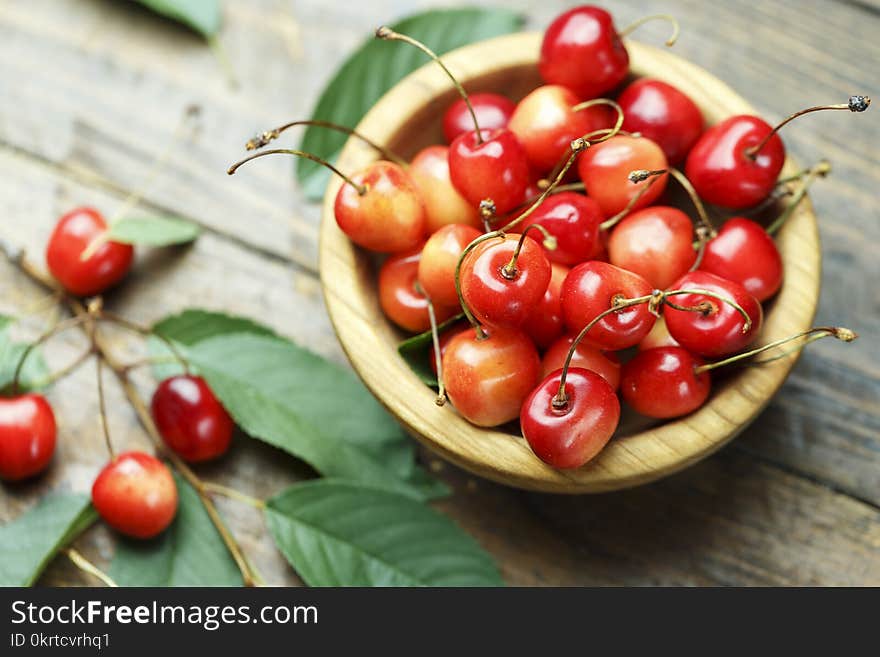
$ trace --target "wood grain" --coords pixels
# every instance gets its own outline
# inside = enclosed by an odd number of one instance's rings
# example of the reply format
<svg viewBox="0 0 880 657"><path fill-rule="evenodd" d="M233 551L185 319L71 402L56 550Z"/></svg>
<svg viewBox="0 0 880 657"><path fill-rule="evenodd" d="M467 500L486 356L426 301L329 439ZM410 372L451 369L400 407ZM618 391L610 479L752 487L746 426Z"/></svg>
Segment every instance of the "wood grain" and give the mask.
<svg viewBox="0 0 880 657"><path fill-rule="evenodd" d="M28 246L37 257L56 217L74 205L89 202L111 215L128 192L139 187L152 159L167 143L186 104L202 105L201 129L177 152L168 174L147 196L143 211L171 211L198 221L208 232L192 249L141 255L133 279L109 299L116 309L147 322L187 306L206 306L259 316L281 332L340 362L345 360L323 311L316 271L318 208L306 204L292 183L290 162L269 160L230 181L221 173L253 133L283 119L305 117L337 64L379 23L444 2L437 0L370 0L341 7L319 0L226 2L222 39L241 85L231 92L208 49L190 32L120 0L36 0L0 5L0 235ZM425 456L456 494L439 505L495 555L509 583L525 585L638 584L880 584L880 371L876 358L880 329L880 280L877 146L880 124L874 109L860 117L817 114L787 128L786 146L802 163L828 156L836 171L812 191L821 230L824 268L818 322L852 325L863 337L851 345L817 343L806 353L767 410L736 441L702 463L659 483L628 491L585 498L519 492L481 480ZM878 96L873 62L880 60L878 15L844 2L810 1L708 3L697 0L617 0L610 6L620 26L651 12L674 12L684 31L674 50L731 85L772 121L816 102L839 102L858 90ZM86 489L103 459L91 368L86 368L50 392L63 427L60 442L63 455L46 478L23 488L0 487L0 522L19 514L49 488ZM229 462L199 470L201 475L264 497L311 471L255 442L238 438ZM221 512L271 584L299 584L266 535L262 520L247 508L221 501ZM0 312L20 312L38 299L36 290L0 264ZM111 386L114 436L125 445L145 440L130 413ZM528 13L532 29L540 29L570 2L498 3ZM76 545L102 565L112 556L112 535L98 527ZM41 582L45 584L96 584L59 559ZM50 348L49 361L58 366L77 353L73 337ZM636 39L658 45L665 37L664 25L640 28ZM121 353L137 357L138 345L126 336L116 338ZM33 336L40 326L33 320L18 331ZM143 375L144 393L154 384Z"/></svg>

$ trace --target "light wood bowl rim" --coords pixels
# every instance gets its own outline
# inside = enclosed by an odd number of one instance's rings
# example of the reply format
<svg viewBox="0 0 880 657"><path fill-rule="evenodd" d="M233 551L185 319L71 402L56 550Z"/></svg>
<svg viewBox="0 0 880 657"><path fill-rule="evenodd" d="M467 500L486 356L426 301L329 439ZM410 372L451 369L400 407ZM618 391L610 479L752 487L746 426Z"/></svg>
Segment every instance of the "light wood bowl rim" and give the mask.
<svg viewBox="0 0 880 657"><path fill-rule="evenodd" d="M475 427L456 414L449 404L441 409L434 404L435 393L423 384L397 353L393 332L375 302L374 283L365 281L371 274L370 256L353 245L339 229L334 218L333 203L341 182L335 179L328 185L323 204L319 249L319 268L324 298L332 324L353 367L379 401L424 445L453 463L481 477L520 488L556 493L592 493L622 489L663 478L701 460L730 441L762 411L795 365L795 358L781 360L765 367L744 368L713 393L709 403L690 415L611 442L595 460L577 470L555 470L536 459L523 439L495 430ZM817 221L808 198L804 200L777 237L785 266L785 283L766 316L760 341L767 342L811 327L819 299L821 260ZM710 125L732 114L755 113L754 109L729 87L703 69L664 50L628 40L632 74L659 78L678 86L699 105ZM450 84L436 65L427 64L398 83L370 111L356 128L382 145L392 144L407 119L449 93ZM492 72L535 65L540 45L541 33L518 33L468 45L444 56L445 63L465 85ZM348 140L337 162L342 171L355 171L376 158L376 153L355 139ZM796 164L789 158L784 173L796 171Z"/></svg>

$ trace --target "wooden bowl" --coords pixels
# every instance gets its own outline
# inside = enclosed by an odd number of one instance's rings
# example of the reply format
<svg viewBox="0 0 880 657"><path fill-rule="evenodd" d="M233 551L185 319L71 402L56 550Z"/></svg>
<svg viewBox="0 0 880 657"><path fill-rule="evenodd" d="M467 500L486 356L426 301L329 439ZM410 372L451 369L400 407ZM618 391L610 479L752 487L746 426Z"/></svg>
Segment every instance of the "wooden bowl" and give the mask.
<svg viewBox="0 0 880 657"><path fill-rule="evenodd" d="M341 343L355 369L372 392L417 439L444 458L477 475L520 488L563 493L611 491L649 482L683 469L714 452L743 430L762 410L793 368L795 358L783 359L766 366L740 369L715 386L709 402L691 415L613 439L595 460L576 470L555 470L537 459L521 436L472 426L449 405L441 408L434 404L435 393L421 382L395 350L401 335L384 317L377 302L375 258L352 244L337 226L332 207L341 182L333 179L325 194L320 239L320 272L327 309ZM357 129L408 158L430 143L442 143L441 116L457 94L437 66L429 63L397 84L368 113ZM817 224L810 202L806 198L778 235L778 243L785 265L785 282L778 295L768 307L761 339L765 342L807 329L813 321L819 294L821 261ZM541 83L536 67L541 39L540 33L520 33L474 44L444 55L444 61L469 91L498 91L517 101ZM710 125L732 114L754 113L754 109L730 88L704 70L666 51L628 41L632 75L665 79L695 100ZM351 138L338 159L342 171L356 171L377 157L374 151ZM797 170L793 162L786 162L786 174Z"/></svg>

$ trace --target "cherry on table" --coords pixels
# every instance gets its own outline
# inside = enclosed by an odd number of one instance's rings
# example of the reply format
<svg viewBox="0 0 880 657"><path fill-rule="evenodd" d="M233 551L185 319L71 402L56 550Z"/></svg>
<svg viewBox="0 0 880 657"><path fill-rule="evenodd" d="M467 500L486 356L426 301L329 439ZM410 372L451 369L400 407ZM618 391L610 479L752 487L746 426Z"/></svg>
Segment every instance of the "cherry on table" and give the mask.
<svg viewBox="0 0 880 657"><path fill-rule="evenodd" d="M417 279L422 246L420 245L408 252L389 256L381 266L378 277L378 289L380 306L386 316L400 328L416 334L430 329L430 319L428 311L428 300L423 292L417 286ZM453 308L435 305L435 313L439 322L455 314Z"/></svg>
<svg viewBox="0 0 880 657"><path fill-rule="evenodd" d="M55 450L57 430L54 414L48 401L41 395L34 393L29 393L10 397L0 397L0 480L17 481L36 475L48 467Z"/></svg>
<svg viewBox="0 0 880 657"><path fill-rule="evenodd" d="M623 129L651 139L662 149L669 163L675 165L683 161L702 133L705 124L700 110L690 98L674 86L659 80L648 78L641 78L628 85L618 97L618 102L624 113Z"/></svg>
<svg viewBox="0 0 880 657"><path fill-rule="evenodd" d="M593 258L601 251L600 226L604 217L599 205L592 199L581 194L566 191L549 195L525 222L525 225L540 224L555 238L556 248L545 252L551 262L568 266L572 266Z"/></svg>
<svg viewBox="0 0 880 657"><path fill-rule="evenodd" d="M487 427L496 426L511 421L518 416L524 400L532 390L540 377L540 361L537 350L529 338L521 330L485 327L486 337L480 337L472 327L450 339L442 358L442 364L447 395L459 413L474 425Z"/></svg>
<svg viewBox="0 0 880 657"><path fill-rule="evenodd" d="M449 224L436 231L427 241L422 249L418 267L418 280L425 294L436 304L454 308L459 302L455 279L456 270L461 254L469 244L481 235L480 231L470 225L458 224Z"/></svg>
<svg viewBox="0 0 880 657"><path fill-rule="evenodd" d="M688 414L701 407L708 397L711 385L709 372L697 372L696 368L704 362L682 347L667 346L642 350L623 366L620 388L624 400L637 412L648 417L667 419Z"/></svg>
<svg viewBox="0 0 880 657"><path fill-rule="evenodd" d="M77 296L88 296L100 294L121 280L129 270L133 259L134 250L131 245L105 240L108 227L104 218L96 209L81 206L69 212L59 219L48 241L46 253L46 260L49 271L65 290ZM88 258L81 258L88 248Z"/></svg>
<svg viewBox="0 0 880 657"><path fill-rule="evenodd" d="M614 352L600 350L582 341L577 346L572 356L571 367L580 368L592 371L598 374L608 382L612 389L617 390L620 380L621 364ZM568 334L561 337L548 347L542 358L542 364L543 376L547 376L553 372L562 368L575 337L574 335Z"/></svg>
<svg viewBox="0 0 880 657"><path fill-rule="evenodd" d="M474 93L469 95L469 100L481 128L489 130L507 128L511 117L515 111L516 105L513 101L503 95L492 93ZM473 130L473 120L466 102L463 98L458 98L445 112L443 118L443 131L447 143L451 143L460 135Z"/></svg>
<svg viewBox="0 0 880 657"><path fill-rule="evenodd" d="M228 450L233 434L234 422L202 377L190 375L180 375L167 378L160 383L152 397L151 410L157 429L167 445L187 462L199 462L217 458Z"/></svg>
<svg viewBox="0 0 880 657"><path fill-rule="evenodd" d="M562 404L556 402L563 370L558 370L549 375L535 388L522 405L520 422L524 438L538 458L555 468L566 469L581 467L595 457L605 446L618 426L620 414L620 405L614 390L601 375L586 369L571 367L567 373L564 388L566 399Z"/></svg>
<svg viewBox="0 0 880 657"><path fill-rule="evenodd" d="M564 332L561 303L561 293L562 285L570 268L551 262L551 278L546 291L522 326L522 330L532 339L539 349L544 349L550 346Z"/></svg>
<svg viewBox="0 0 880 657"><path fill-rule="evenodd" d="M425 206L426 218L425 230L429 236L447 224L465 224L481 229L480 215L476 207L468 202L457 190L451 180L448 159L449 147L434 145L423 149L412 159L409 169L409 173L419 190Z"/></svg>
<svg viewBox="0 0 880 657"><path fill-rule="evenodd" d="M92 504L106 523L121 533L131 537L145 539L158 535L170 525L176 515L178 503L178 494L175 482L167 466L155 457L140 451L131 451L116 456L101 471L92 486Z"/></svg>

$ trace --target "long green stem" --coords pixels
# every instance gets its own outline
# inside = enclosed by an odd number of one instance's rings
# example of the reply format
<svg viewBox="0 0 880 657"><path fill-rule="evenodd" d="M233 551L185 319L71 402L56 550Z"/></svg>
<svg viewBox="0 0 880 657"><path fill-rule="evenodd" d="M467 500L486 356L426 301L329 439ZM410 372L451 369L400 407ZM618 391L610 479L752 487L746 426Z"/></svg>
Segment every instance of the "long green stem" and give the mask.
<svg viewBox="0 0 880 657"><path fill-rule="evenodd" d="M668 14L657 14L644 17L635 21L618 32L618 37L623 38L642 25L650 21L657 20L663 20L671 23L673 29L672 33L665 43L667 47L673 46L677 40L680 31L680 27L676 18Z"/></svg>
<svg viewBox="0 0 880 657"><path fill-rule="evenodd" d="M56 335L68 329L81 325L87 321L89 317L72 317L60 322L37 338L38 339L28 345L22 353L17 363L15 368L11 385L12 395L19 395L20 379L23 368L28 357L36 347L46 342Z"/></svg>
<svg viewBox="0 0 880 657"><path fill-rule="evenodd" d="M80 570L96 578L109 587L118 587L118 584L106 573L96 566L74 548L67 548L64 552L70 561Z"/></svg>
<svg viewBox="0 0 880 657"><path fill-rule="evenodd" d="M806 196L809 188L814 181L819 177L824 177L830 170L830 166L825 162L825 167L821 162L815 167L810 169L804 177L799 188L787 205L777 218L766 228L766 232L771 236L775 235L790 218L793 214L797 207Z"/></svg>
<svg viewBox="0 0 880 657"><path fill-rule="evenodd" d="M357 183L351 178L343 173L333 165L327 161L311 153L296 149L273 149L265 151L261 151L242 159L229 167L227 171L228 175L233 175L244 164L255 159L266 156L276 154L290 154L308 159L324 166L341 178L345 182L350 185L362 196L367 193L367 188L363 185Z"/></svg>

